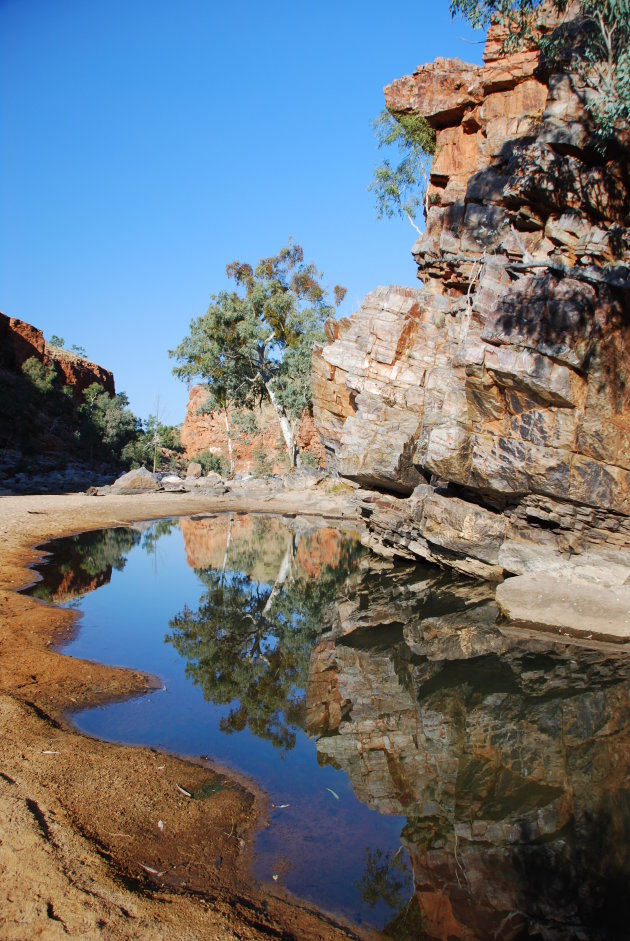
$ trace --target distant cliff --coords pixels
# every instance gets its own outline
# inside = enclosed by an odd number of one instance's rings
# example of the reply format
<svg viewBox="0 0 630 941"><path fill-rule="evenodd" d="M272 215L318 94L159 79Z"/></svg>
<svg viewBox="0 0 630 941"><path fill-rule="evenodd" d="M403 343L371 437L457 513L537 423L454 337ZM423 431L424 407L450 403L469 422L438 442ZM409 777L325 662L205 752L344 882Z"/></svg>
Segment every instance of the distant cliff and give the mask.
<svg viewBox="0 0 630 941"><path fill-rule="evenodd" d="M261 408L250 411L229 409L236 472L282 473L288 468L286 447L274 410L266 403ZM181 428L181 441L187 458L193 459L206 450L220 457L225 466L229 467L229 453L224 418L220 413L206 413L202 410L208 396L205 386L199 385L191 388L184 422ZM298 443L301 451L311 455L312 462L320 464L325 461L324 449L311 415L304 415L298 430Z"/></svg>
<svg viewBox="0 0 630 941"><path fill-rule="evenodd" d="M42 331L25 322L0 313L0 486L7 484L10 488L31 489L39 485L32 475L48 475L42 489L65 489L75 483L76 465L89 463L93 469L85 473L93 474L104 459L103 452L80 409L84 390L96 382L110 397L116 395L113 373L82 357L51 346L45 342ZM66 479L53 479L49 476L65 470L72 465L73 473Z"/></svg>
<svg viewBox="0 0 630 941"><path fill-rule="evenodd" d="M629 131L603 157L594 146L579 76L541 71L535 45L508 56L500 54L505 36L495 27L489 33L483 68L442 58L385 88L386 104L392 113L422 115L436 132L436 152L431 173L426 231L412 249L425 289L380 288L367 297L360 311L349 320L328 323L328 344L314 352L314 418L331 460L340 473L378 492L362 501L372 547L383 554L428 559L488 578L539 570L560 572L578 567L585 576L623 582L630 573L630 379L627 352L630 336Z"/></svg>
<svg viewBox="0 0 630 941"><path fill-rule="evenodd" d="M91 383L97 382L111 395L115 394L114 376L111 372L89 361L85 358L47 344L41 330L16 318L11 318L0 312L0 368L17 373L29 358L34 357L46 366L54 365L58 369L64 384L71 387L75 395L80 395Z"/></svg>

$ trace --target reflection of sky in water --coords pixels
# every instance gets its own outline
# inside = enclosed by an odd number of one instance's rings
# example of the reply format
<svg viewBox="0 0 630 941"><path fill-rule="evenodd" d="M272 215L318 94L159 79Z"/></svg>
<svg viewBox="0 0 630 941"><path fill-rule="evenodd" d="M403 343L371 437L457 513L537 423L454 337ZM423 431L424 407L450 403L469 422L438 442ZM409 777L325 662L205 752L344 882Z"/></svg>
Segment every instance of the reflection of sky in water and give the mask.
<svg viewBox="0 0 630 941"><path fill-rule="evenodd" d="M276 809L271 811L271 825L258 835L256 874L265 881L280 872L280 882L296 894L357 921L382 926L396 913L382 901L371 909L363 900L355 884L364 874L367 848L396 854L405 818L381 816L356 800L345 772L318 765L315 743L294 723L295 747L287 751L274 747L269 740L255 736L248 727L230 734L220 731L219 723L228 719L231 706L216 706L205 700L201 690L186 676L186 663L171 643L164 643L170 620L187 608L196 611L206 588L187 563L182 532L178 526L157 540L149 553L139 544L130 550L123 571L112 570L111 580L81 598L78 606L83 615L77 635L64 649L65 654L154 673L166 688L130 701L84 711L73 718L80 729L101 738L151 746L190 756L204 755L248 775L264 788ZM268 637L263 639L262 652L271 650L275 643ZM412 882L408 879L402 894L402 903L409 897ZM226 583L234 579L227 563Z"/></svg>

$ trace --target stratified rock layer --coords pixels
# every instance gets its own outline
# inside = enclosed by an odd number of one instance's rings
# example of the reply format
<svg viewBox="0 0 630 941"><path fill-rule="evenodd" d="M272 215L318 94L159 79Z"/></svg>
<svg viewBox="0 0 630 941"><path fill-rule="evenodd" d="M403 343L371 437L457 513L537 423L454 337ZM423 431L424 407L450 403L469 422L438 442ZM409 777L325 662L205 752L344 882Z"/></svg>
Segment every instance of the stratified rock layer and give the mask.
<svg viewBox="0 0 630 941"><path fill-rule="evenodd" d="M412 249L425 289L378 288L351 319L328 324L328 344L314 351L314 418L333 464L341 474L382 493L363 502L371 547L385 554L427 558L482 577L579 569L582 576L622 583L630 572L630 380L625 349L629 340L630 252L628 180L629 134L621 135L616 149L603 158L595 149L578 77L540 72L536 48L501 58L502 34L491 29L483 68L443 58L386 88L386 104L394 114L422 114L436 131L437 145L431 174L426 231Z"/></svg>

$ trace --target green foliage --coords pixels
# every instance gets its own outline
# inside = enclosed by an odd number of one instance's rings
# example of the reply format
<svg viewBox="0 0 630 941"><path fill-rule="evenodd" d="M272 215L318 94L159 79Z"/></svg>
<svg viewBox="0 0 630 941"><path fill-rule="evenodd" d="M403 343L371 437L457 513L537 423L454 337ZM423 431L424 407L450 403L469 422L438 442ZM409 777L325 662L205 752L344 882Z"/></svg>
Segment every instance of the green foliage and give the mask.
<svg viewBox="0 0 630 941"><path fill-rule="evenodd" d="M224 476L227 470L225 462L220 455L208 451L204 451L194 457L201 465L205 474L209 472L213 472L218 474Z"/></svg>
<svg viewBox="0 0 630 941"><path fill-rule="evenodd" d="M312 353L314 343L325 341L325 335L322 329L313 329L299 337L295 345L286 349L283 361L278 369L275 382L278 397L282 403L287 414L294 422L298 422L303 414L312 411L312 396L311 377Z"/></svg>
<svg viewBox="0 0 630 941"><path fill-rule="evenodd" d="M283 564L275 585L261 584L250 574L260 556L268 555L270 545L278 535L265 520L254 531L254 542L241 544L227 536L224 570L196 571L206 589L196 611L186 608L169 622L172 633L166 638L187 661L186 673L203 692L205 698L216 704L230 705L230 710L219 726L227 733L235 733L247 727L254 735L269 740L281 750L293 749L296 738L295 729L304 727L304 701L312 644L322 629L323 613L353 569L362 550L353 540L344 541L335 566L323 566L318 578L307 578L295 565L296 541L292 539L285 556L291 566Z"/></svg>
<svg viewBox="0 0 630 941"><path fill-rule="evenodd" d="M272 460L265 450L261 449L258 449L253 451L254 463L254 476L261 477L270 476L273 472L274 465Z"/></svg>
<svg viewBox="0 0 630 941"><path fill-rule="evenodd" d="M416 221L418 210L423 206L429 179L430 166L435 149L436 134L424 117L416 114L393 114L385 109L373 123L379 149L397 148L399 161L393 164L388 158L375 168L374 177L368 189L375 193L378 218L399 215L405 217L419 231Z"/></svg>
<svg viewBox="0 0 630 941"><path fill-rule="evenodd" d="M325 319L334 314L334 305L328 301L321 274L312 263L305 263L302 247L291 241L275 256L261 259L255 267L237 260L226 267L227 276L235 282L236 290L213 295L206 314L191 321L189 334L170 355L176 359L175 375L186 380L200 378L207 383L210 409L221 410L231 406L250 410L266 399L273 405L282 428L288 450L292 454L294 443L288 429L311 404L310 379L310 352L315 341L320 337ZM344 290L336 287L335 304L343 298ZM307 378L305 366L306 361L309 365Z"/></svg>
<svg viewBox="0 0 630 941"><path fill-rule="evenodd" d="M487 28L495 17L501 22L508 23L513 27L521 30L531 25L532 18L537 8L541 7L544 0L451 0L450 9L452 17L459 14L468 20L473 28ZM566 3L561 0L557 0L556 7L565 7Z"/></svg>
<svg viewBox="0 0 630 941"><path fill-rule="evenodd" d="M303 456L303 463L305 467L314 468L320 468L322 465L319 457L315 454L311 452L305 451L302 456Z"/></svg>
<svg viewBox="0 0 630 941"><path fill-rule="evenodd" d="M40 360L35 357L31 357L26 360L22 366L22 372L32 385L36 391L45 395L49 395L54 389L57 377L57 373L54 366L45 366Z"/></svg>
<svg viewBox="0 0 630 941"><path fill-rule="evenodd" d="M83 358L86 358L86 351L84 347L76 344L73 344L68 347L64 338L54 334L47 340L48 345L56 349L67 350Z"/></svg>
<svg viewBox="0 0 630 941"><path fill-rule="evenodd" d="M241 434L247 437L255 437L260 431L255 411L240 410L234 412L232 421Z"/></svg>
<svg viewBox="0 0 630 941"><path fill-rule="evenodd" d="M120 463L125 449L136 441L141 424L129 409L127 396L123 393L112 396L95 382L85 389L83 395L83 403L78 410L81 421L80 435L89 445L91 459L98 455L99 460L109 463Z"/></svg>
<svg viewBox="0 0 630 941"><path fill-rule="evenodd" d="M399 909L409 894L410 886L410 873L400 850L395 853L383 851L379 849L371 850L367 847L364 873L360 881L356 884L363 899L369 906L374 907L380 902L384 902L393 910Z"/></svg>
<svg viewBox="0 0 630 941"><path fill-rule="evenodd" d="M0 447L20 450L28 466L44 454L49 464L62 467L71 462L86 462L118 469L143 462L146 456L142 453L142 424L130 411L127 398L124 393L112 397L99 383L94 382L80 394L76 387L69 386L55 361L45 364L34 356L25 361L19 373L4 369L0 386ZM167 429L166 437L170 444L177 444L179 433L177 429Z"/></svg>
<svg viewBox="0 0 630 941"><path fill-rule="evenodd" d="M163 447L178 453L184 453L184 448L181 442L180 427L176 425L165 425L159 421L158 426L158 432L161 438L161 443Z"/></svg>
<svg viewBox="0 0 630 941"><path fill-rule="evenodd" d="M181 454L184 450L181 443L179 426L166 426L154 415L149 415L148 419L144 422L136 420L136 434L129 438L122 451L122 459L125 466L155 465L156 470L162 468L164 461L162 448ZM176 460L171 459L169 463L176 466Z"/></svg>
<svg viewBox="0 0 630 941"><path fill-rule="evenodd" d="M126 557L131 548L140 541L140 534L131 528L117 527L68 537L58 540L55 551L55 563L42 568L40 581L29 589L29 594L46 601L66 601L70 598L77 598L101 585L109 583L113 570L122 571L126 563Z"/></svg>
<svg viewBox="0 0 630 941"><path fill-rule="evenodd" d="M551 0L551 8L557 13L565 16L550 34L536 31L544 16L543 0L450 0L451 14L462 14L474 27L485 28L494 18L508 27L508 37L504 45L505 53L517 48L525 41L537 35L544 65L578 74L586 87L584 102L593 119L596 132L596 148L602 151L630 119L630 0L576 0L577 8L565 0Z"/></svg>
<svg viewBox="0 0 630 941"><path fill-rule="evenodd" d="M157 544L162 537L171 533L174 528L178 527L179 523L178 520L170 519L166 519L157 521L144 532L142 536L142 548L149 554L157 554Z"/></svg>

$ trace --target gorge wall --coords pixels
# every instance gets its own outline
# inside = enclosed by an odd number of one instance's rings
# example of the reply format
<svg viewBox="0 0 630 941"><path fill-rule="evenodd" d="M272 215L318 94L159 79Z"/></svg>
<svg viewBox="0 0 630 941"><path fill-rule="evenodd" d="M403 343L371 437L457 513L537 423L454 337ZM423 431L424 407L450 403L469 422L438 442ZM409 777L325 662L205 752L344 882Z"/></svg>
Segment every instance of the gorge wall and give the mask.
<svg viewBox="0 0 630 941"><path fill-rule="evenodd" d="M94 382L112 396L116 394L113 373L80 356L47 344L41 330L23 321L0 313L0 487L8 492L63 490L86 486L94 482L95 466L78 473L80 464L85 464L90 451L78 434L83 391Z"/></svg>
<svg viewBox="0 0 630 941"><path fill-rule="evenodd" d="M82 357L65 350L53 347L45 341L42 331L23 321L0 313L0 368L13 372L18 372L26 361L33 357L46 366L55 365L63 378L64 384L72 388L73 392L77 396L93 383L98 382L109 395L115 395L115 386L113 373Z"/></svg>
<svg viewBox="0 0 630 941"><path fill-rule="evenodd" d="M282 473L288 468L286 446L274 410L269 404L250 411L229 409L236 472ZM193 459L206 450L220 457L225 466L229 467L229 452L224 417L219 413L204 413L203 407L207 399L207 390L202 384L191 388L184 422L181 428L181 440L187 459ZM312 462L323 466L325 460L325 452L311 415L305 414L299 426L297 435L300 451L311 456Z"/></svg>
<svg viewBox="0 0 630 941"><path fill-rule="evenodd" d="M435 561L470 574L498 580L508 574L570 571L608 583L623 583L630 574L630 392L628 368L630 269L628 130L603 157L597 150L585 105L587 91L577 75L544 72L534 45L511 55L501 55L505 35L497 27L490 29L482 68L442 58L385 88L386 105L392 113L423 115L436 133L436 152L430 176L426 230L412 249L424 289L378 287L351 319L327 323L328 343L313 352L314 417L333 467L373 492L363 494L361 507L370 531L365 541L380 554Z"/></svg>
<svg viewBox="0 0 630 941"><path fill-rule="evenodd" d="M306 729L317 741L318 760L347 772L357 798L380 813L407 818L400 838L410 857L421 919L413 921L414 904L405 897L398 932L386 931L387 936L468 941L483 939L611 939L627 935L627 900L614 886L626 884L628 866L627 837L630 815L627 782L629 767L630 667L626 653L560 643L539 633L535 638L497 623L492 587L424 566L394 566L373 558L326 609L326 631L312 650L306 699Z"/></svg>

